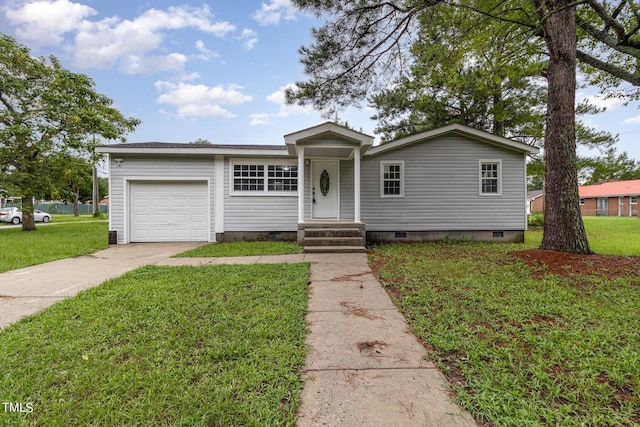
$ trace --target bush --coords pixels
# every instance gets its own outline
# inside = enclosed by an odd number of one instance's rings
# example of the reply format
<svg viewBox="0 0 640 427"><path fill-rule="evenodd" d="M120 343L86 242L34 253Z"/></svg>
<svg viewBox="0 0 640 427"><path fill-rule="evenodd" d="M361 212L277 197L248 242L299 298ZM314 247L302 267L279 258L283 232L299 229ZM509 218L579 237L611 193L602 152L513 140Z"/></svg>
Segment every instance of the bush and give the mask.
<svg viewBox="0 0 640 427"><path fill-rule="evenodd" d="M528 225L533 227L538 226L543 226L544 224L544 216L542 212L534 212L536 213L529 214L528 217Z"/></svg>

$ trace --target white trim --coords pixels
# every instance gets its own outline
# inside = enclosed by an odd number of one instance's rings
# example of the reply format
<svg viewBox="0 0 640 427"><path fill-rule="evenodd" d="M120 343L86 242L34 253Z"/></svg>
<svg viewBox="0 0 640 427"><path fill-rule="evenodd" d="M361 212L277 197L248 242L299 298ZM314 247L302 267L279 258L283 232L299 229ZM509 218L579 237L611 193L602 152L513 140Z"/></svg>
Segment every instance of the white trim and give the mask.
<svg viewBox="0 0 640 427"><path fill-rule="evenodd" d="M638 204L638 196L636 195L632 195L634 196L629 196L630 198L630 204L633 205ZM635 203L633 200L635 197Z"/></svg>
<svg viewBox="0 0 640 427"><path fill-rule="evenodd" d="M123 223L125 239L124 243L126 244L131 243L130 236L131 232L130 227L130 214L129 210L130 184L137 182L206 182L207 188L207 217L211 219L211 181L209 177L196 176L192 177L169 177L147 176L123 176L124 189L123 212L124 214ZM207 242L213 242L216 240L211 237L211 222L210 219L207 223Z"/></svg>
<svg viewBox="0 0 640 427"><path fill-rule="evenodd" d="M237 148L212 148L200 147L194 148L185 143L185 148L175 147L146 147L124 146L100 146L96 147L96 152L100 153L121 154L182 154L198 156L203 155L211 156L214 155L240 156L261 156L278 158L281 157L290 157L285 145L280 149L242 148L242 144L237 144Z"/></svg>
<svg viewBox="0 0 640 427"><path fill-rule="evenodd" d="M231 158L229 161L229 195L232 197L260 196L261 197L265 196L270 197L276 196L295 197L297 196L297 191L268 191L268 166L297 166L296 160L291 158L285 159L254 159ZM264 190L260 191L236 191L234 188L234 165L259 165L264 166ZM298 170L297 186L300 187L300 173Z"/></svg>
<svg viewBox="0 0 640 427"><path fill-rule="evenodd" d="M404 198L405 178L405 165L404 160L388 161L380 161L380 198ZM400 165L400 194L395 195L393 194L384 194L384 168L388 165Z"/></svg>
<svg viewBox="0 0 640 427"><path fill-rule="evenodd" d="M354 157L353 161L354 165L354 220L357 224L361 222L361 167L360 163L361 157L361 151L359 147L354 150Z"/></svg>
<svg viewBox="0 0 640 427"><path fill-rule="evenodd" d="M113 230L112 223L112 217L113 219L112 210L112 198L111 193L113 188L112 184L111 163L111 156L107 154L107 166L108 182L109 204L108 227L109 231Z"/></svg>
<svg viewBox="0 0 640 427"><path fill-rule="evenodd" d="M300 147L298 150L298 155L297 159L298 167L298 189L297 193L298 199L298 222L303 224L304 220L304 188L305 170L304 147Z"/></svg>
<svg viewBox="0 0 640 427"><path fill-rule="evenodd" d="M527 200L527 156L525 153L523 156L523 168L524 166L523 172L524 180L523 193L525 198L524 221L524 230L527 231L528 229L528 216L531 212L531 203L535 198L530 201Z"/></svg>
<svg viewBox="0 0 640 427"><path fill-rule="evenodd" d="M502 171L502 159L479 159L478 164L478 177L479 181L478 183L479 187L478 188L479 196L484 197L493 197L502 196L502 182L503 178ZM483 178L482 173L482 164L498 164L497 173L498 173L497 180L497 193L486 193L482 191L482 182Z"/></svg>
<svg viewBox="0 0 640 427"><path fill-rule="evenodd" d="M216 155L214 161L214 233L213 240L216 241L215 233L224 233L224 181L225 177L224 168L225 163L223 155Z"/></svg>

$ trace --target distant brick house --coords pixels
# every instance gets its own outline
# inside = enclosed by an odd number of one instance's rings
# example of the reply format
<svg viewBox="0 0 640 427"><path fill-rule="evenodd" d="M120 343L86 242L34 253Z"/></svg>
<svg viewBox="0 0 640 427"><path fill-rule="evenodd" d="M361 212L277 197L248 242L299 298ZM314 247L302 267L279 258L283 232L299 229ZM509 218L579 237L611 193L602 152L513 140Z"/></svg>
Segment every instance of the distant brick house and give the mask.
<svg viewBox="0 0 640 427"><path fill-rule="evenodd" d="M638 199L640 195L640 179L634 180L610 182L586 186L581 186L579 189L581 211L583 216L613 216L634 217L638 217Z"/></svg>
<svg viewBox="0 0 640 427"><path fill-rule="evenodd" d="M543 190L532 190L527 192L527 214L538 212L544 212L544 194Z"/></svg>

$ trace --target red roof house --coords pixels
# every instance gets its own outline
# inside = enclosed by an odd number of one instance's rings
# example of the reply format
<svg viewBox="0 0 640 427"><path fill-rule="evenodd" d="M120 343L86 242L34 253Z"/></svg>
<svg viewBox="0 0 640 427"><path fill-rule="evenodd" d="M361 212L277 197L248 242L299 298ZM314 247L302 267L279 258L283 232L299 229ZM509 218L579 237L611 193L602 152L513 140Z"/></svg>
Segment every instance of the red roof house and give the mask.
<svg viewBox="0 0 640 427"><path fill-rule="evenodd" d="M579 187L580 203L582 216L638 216L638 197L640 194L640 179L635 180L617 181Z"/></svg>

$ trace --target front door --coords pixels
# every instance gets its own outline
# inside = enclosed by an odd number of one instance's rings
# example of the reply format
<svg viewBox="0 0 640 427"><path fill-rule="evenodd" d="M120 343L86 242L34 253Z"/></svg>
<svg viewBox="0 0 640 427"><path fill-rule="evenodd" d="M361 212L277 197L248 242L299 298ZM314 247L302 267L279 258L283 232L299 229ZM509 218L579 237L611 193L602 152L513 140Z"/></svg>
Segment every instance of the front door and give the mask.
<svg viewBox="0 0 640 427"><path fill-rule="evenodd" d="M596 205L596 215L599 216L608 216L608 198L597 198Z"/></svg>
<svg viewBox="0 0 640 427"><path fill-rule="evenodd" d="M312 161L312 187L311 191L312 201L312 218L317 219L339 219L339 161L324 161Z"/></svg>

